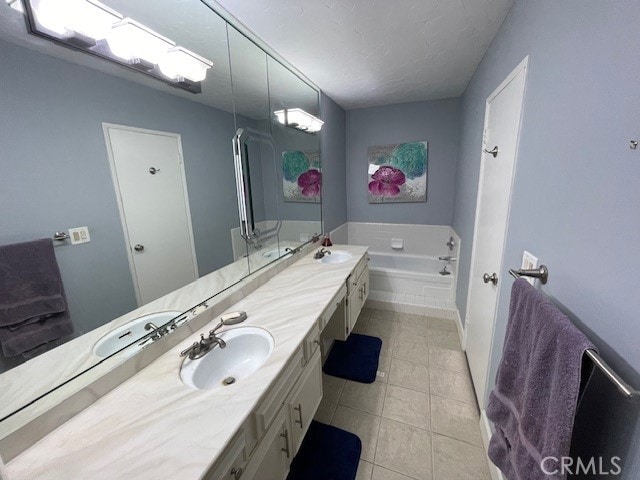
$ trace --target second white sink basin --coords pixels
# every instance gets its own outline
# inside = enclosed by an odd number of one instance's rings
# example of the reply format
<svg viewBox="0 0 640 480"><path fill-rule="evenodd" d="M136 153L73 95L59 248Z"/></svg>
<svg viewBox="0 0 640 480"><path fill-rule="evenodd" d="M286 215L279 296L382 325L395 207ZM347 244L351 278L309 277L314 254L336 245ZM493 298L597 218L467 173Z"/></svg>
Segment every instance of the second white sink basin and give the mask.
<svg viewBox="0 0 640 480"><path fill-rule="evenodd" d="M317 261L323 264L336 264L343 263L351 259L352 255L349 252L333 250L330 254L324 254L326 255Z"/></svg>
<svg viewBox="0 0 640 480"><path fill-rule="evenodd" d="M113 330L105 335L94 345L93 352L95 356L105 358L119 351L136 340L141 338L149 333L144 327L149 323L153 323L159 327L180 315L182 311L166 311L145 315L131 321ZM132 354L143 348L138 345L129 347L127 353Z"/></svg>
<svg viewBox="0 0 640 480"><path fill-rule="evenodd" d="M263 365L273 351L274 345L273 339L267 331L256 327L240 327L226 331L218 335L227 343L224 349L216 346L202 358L192 360L187 358L184 362L180 371L181 380L188 386L198 389L212 389L232 385L251 375Z"/></svg>

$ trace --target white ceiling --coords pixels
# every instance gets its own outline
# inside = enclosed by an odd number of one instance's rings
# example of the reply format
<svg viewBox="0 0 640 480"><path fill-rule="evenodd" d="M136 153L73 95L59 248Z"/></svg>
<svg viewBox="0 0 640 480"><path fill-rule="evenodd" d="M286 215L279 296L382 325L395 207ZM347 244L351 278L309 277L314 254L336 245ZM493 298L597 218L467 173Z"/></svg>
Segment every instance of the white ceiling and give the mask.
<svg viewBox="0 0 640 480"><path fill-rule="evenodd" d="M514 1L512 0L235 0L216 0L228 11L278 53L346 109L452 97L461 95Z"/></svg>

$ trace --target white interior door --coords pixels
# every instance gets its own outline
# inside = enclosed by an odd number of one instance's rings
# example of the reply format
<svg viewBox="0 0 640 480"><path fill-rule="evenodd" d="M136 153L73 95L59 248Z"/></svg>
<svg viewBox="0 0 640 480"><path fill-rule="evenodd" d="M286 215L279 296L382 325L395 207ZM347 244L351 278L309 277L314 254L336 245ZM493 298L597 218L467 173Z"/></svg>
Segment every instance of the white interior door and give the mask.
<svg viewBox="0 0 640 480"><path fill-rule="evenodd" d="M504 279L500 277L510 204L511 192L515 166L528 59L527 57L488 99L486 105L483 150L478 192L467 310L466 349L473 381L480 407L484 407L499 289ZM497 154L489 153L497 147Z"/></svg>
<svg viewBox="0 0 640 480"><path fill-rule="evenodd" d="M141 306L197 279L198 275L180 139L179 135L105 124L104 128L120 210L138 302Z"/></svg>

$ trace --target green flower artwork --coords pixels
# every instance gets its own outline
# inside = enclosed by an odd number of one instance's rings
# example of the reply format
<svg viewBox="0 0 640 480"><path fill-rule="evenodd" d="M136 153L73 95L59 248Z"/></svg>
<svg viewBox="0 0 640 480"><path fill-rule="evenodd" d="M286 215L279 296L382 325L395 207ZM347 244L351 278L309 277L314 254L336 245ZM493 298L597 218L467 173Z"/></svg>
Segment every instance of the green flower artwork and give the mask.
<svg viewBox="0 0 640 480"><path fill-rule="evenodd" d="M390 203L427 202L428 141L369 147L368 152L368 203Z"/></svg>

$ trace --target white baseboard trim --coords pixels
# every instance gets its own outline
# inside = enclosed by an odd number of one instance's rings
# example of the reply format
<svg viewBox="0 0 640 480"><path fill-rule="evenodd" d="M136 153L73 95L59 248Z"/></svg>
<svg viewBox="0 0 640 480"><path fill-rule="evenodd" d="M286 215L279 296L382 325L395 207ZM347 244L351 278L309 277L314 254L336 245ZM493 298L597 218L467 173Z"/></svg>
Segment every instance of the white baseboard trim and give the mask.
<svg viewBox="0 0 640 480"><path fill-rule="evenodd" d="M480 428L482 436L483 443L486 451L488 451L489 444L492 433L488 418L487 418L485 410L482 410L480 417ZM499 468L490 461L487 456L487 459L492 480L505 480Z"/></svg>
<svg viewBox="0 0 640 480"><path fill-rule="evenodd" d="M460 313L458 309L455 310L456 316L456 325L458 333L461 346L464 352L465 350L466 352L466 329L462 327L462 323Z"/></svg>

